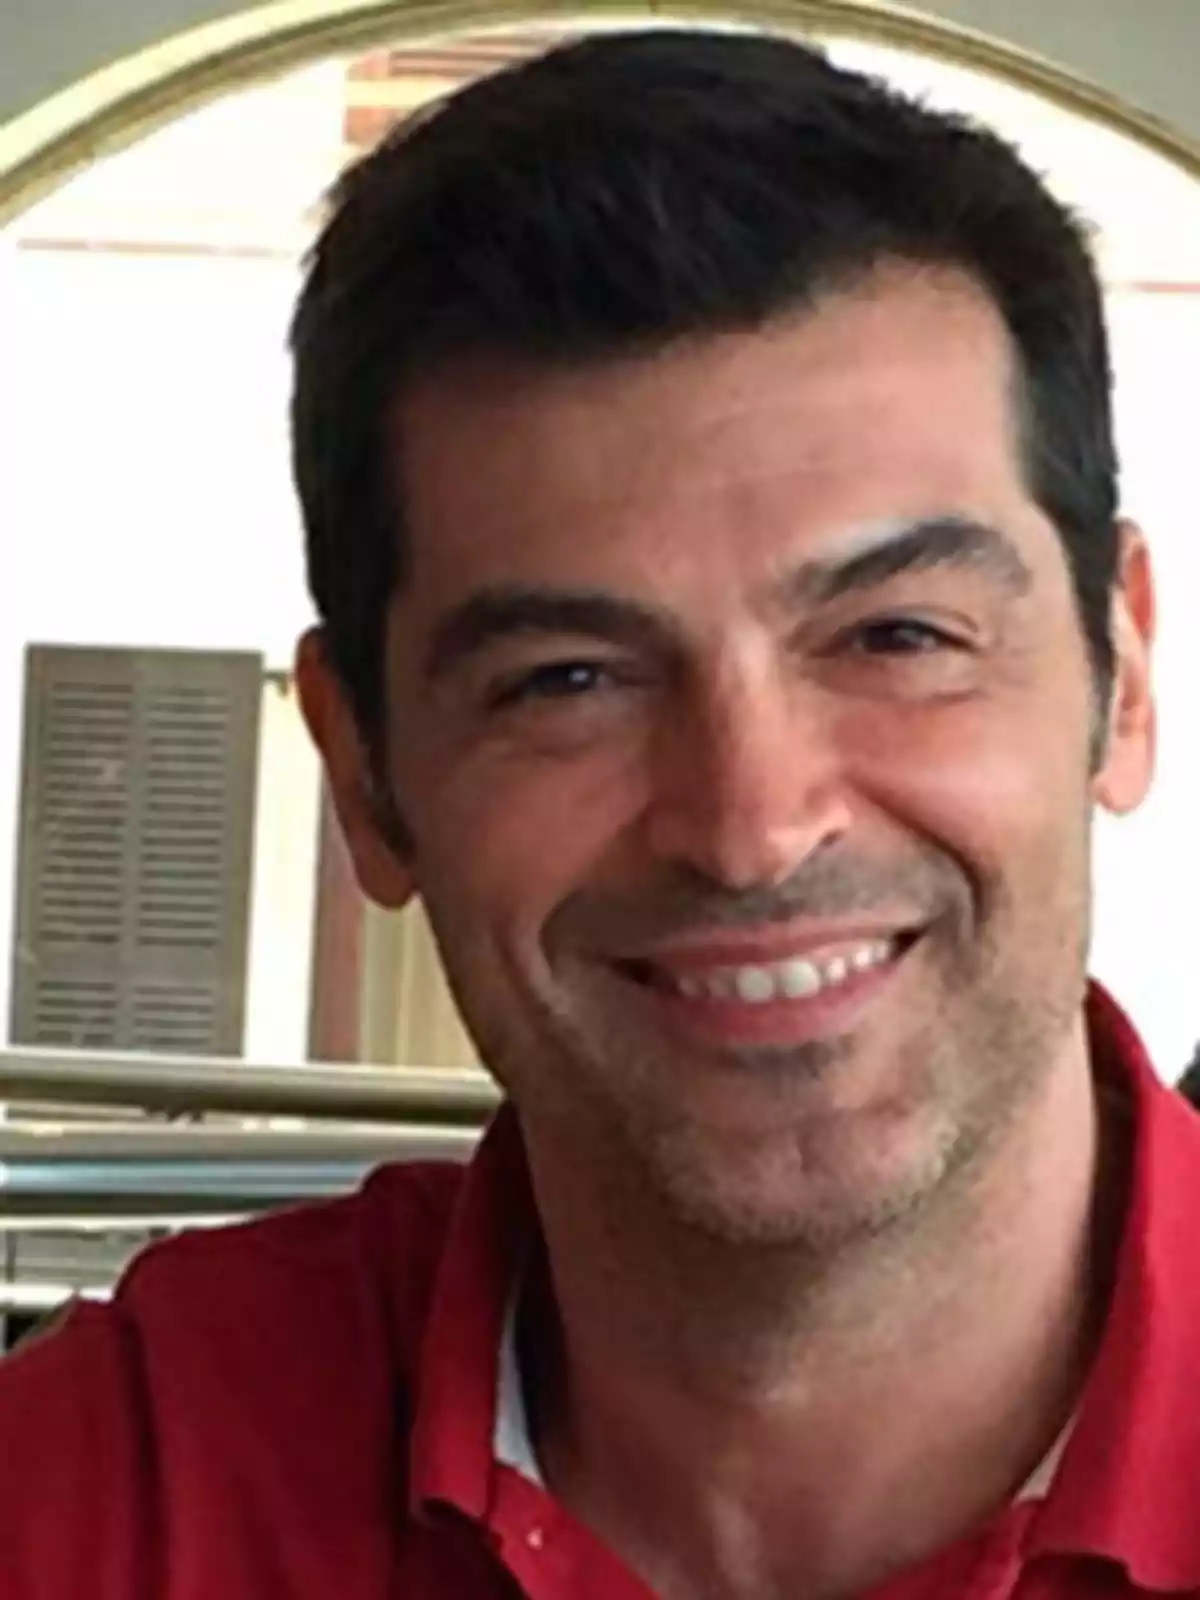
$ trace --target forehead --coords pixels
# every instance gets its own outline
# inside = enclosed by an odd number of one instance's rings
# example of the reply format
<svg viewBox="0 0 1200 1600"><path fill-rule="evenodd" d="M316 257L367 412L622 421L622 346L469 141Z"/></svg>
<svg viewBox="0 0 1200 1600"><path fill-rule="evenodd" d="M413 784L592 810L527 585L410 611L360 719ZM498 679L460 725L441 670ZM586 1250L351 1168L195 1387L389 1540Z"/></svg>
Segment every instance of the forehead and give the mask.
<svg viewBox="0 0 1200 1600"><path fill-rule="evenodd" d="M880 523L953 511L1010 523L1030 511L1016 446L1015 365L1006 329L990 300L966 278L949 271L896 268L755 331L697 338L645 357L562 371L483 362L459 365L414 389L398 408L396 446L411 578L437 585L562 576L603 581L605 564L619 559L669 561L673 542L693 556L700 542L717 568L723 539L741 563L779 544L844 539Z"/></svg>

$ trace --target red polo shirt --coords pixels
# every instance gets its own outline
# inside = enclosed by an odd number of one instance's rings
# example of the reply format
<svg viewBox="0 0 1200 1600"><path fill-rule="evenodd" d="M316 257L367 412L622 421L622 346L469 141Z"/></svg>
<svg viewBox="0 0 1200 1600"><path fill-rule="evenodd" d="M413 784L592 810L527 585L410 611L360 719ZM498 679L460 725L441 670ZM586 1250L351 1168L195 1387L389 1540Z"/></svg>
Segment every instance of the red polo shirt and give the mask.
<svg viewBox="0 0 1200 1600"><path fill-rule="evenodd" d="M150 1250L134 1265L111 1306L78 1306L59 1328L0 1365L0 1600L515 1600L650 1600L644 1587L543 1489L493 1456L498 1358L509 1293L535 1223L514 1120L502 1112L469 1169L431 1165L385 1168L352 1197L222 1231L194 1234ZM1048 1497L1004 1510L987 1529L877 1590L870 1600L1004 1600L1200 1592L1200 1414L1196 1354L1200 1347L1200 1117L1157 1081L1132 1030L1111 1002L1097 992L1089 1004L1097 1069L1127 1094L1136 1133L1131 1198L1107 1331Z"/></svg>

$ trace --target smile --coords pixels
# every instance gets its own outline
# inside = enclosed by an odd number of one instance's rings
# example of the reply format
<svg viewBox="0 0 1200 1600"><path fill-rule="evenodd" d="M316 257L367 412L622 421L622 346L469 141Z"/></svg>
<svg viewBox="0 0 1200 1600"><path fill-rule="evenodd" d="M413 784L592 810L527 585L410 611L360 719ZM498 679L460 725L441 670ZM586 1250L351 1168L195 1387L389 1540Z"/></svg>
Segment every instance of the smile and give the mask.
<svg viewBox="0 0 1200 1600"><path fill-rule="evenodd" d="M664 999L681 1021L690 1018L689 1026L739 1034L744 1031L786 1034L839 1023L881 986L921 935L917 928L893 931L872 930L815 940L810 937L791 946L777 936L697 944L620 964L625 974Z"/></svg>
<svg viewBox="0 0 1200 1600"><path fill-rule="evenodd" d="M886 964L897 953L895 939L880 939L864 942L827 956L794 956L770 962L727 965L681 973L663 972L663 977L678 995L691 999L709 998L754 1006L782 1000L807 1000L846 983L850 978Z"/></svg>

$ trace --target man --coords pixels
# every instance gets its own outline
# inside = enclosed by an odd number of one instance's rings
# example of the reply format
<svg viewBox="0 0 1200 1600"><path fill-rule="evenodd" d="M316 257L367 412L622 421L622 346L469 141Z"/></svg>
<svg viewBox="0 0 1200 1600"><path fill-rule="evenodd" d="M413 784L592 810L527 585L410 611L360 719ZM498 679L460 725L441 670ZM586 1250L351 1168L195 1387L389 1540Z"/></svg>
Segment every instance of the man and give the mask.
<svg viewBox="0 0 1200 1600"><path fill-rule="evenodd" d="M1105 331L1082 230L1002 143L779 40L670 30L590 39L468 89L400 133L341 182L296 315L295 461L320 624L300 645L297 680L363 886L384 907L422 896L467 1024L509 1099L470 1169L391 1168L352 1199L151 1251L108 1309L80 1310L0 1376L0 1591L7 1600L472 1600L740 1600L861 1595L1070 1597L1200 1592L1200 1442L1190 1368L1200 1300L1188 1257L1200 1187L1200 1124L1155 1077L1114 1003L1086 987L1092 810L1136 807L1152 767L1151 588L1142 535L1118 518Z"/></svg>

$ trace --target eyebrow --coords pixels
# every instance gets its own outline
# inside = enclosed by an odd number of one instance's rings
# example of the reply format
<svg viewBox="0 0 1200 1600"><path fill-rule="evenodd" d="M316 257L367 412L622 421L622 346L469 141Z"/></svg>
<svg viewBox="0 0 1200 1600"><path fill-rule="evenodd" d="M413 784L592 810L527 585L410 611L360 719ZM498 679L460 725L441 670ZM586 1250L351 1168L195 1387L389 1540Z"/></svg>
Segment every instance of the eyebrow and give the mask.
<svg viewBox="0 0 1200 1600"><path fill-rule="evenodd" d="M780 590L789 603L822 604L880 585L899 576L942 568L968 569L979 572L1016 598L1027 594L1033 586L1033 574L1011 540L997 529L970 516L951 514L928 518L903 526L868 546L843 558L819 558L806 561L785 578Z"/></svg>
<svg viewBox="0 0 1200 1600"><path fill-rule="evenodd" d="M424 676L430 683L446 676L464 661L503 640L524 637L582 637L637 648L679 648L680 630L670 613L653 605L597 591L503 584L482 588L453 609L437 624L425 655ZM910 524L843 558L821 558L804 561L776 587L777 599L788 605L819 605L877 586L904 574L944 567L980 570L1016 597L1030 591L1033 575L1011 541L997 530L968 516L944 515Z"/></svg>

